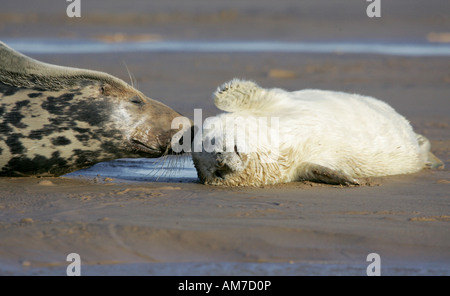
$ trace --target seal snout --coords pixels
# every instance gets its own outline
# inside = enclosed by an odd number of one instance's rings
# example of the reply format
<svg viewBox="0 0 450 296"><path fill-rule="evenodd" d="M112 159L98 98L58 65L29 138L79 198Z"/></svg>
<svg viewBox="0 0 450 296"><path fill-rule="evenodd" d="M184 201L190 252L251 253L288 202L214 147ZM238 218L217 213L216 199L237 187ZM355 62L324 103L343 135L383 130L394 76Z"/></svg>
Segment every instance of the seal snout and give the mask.
<svg viewBox="0 0 450 296"><path fill-rule="evenodd" d="M231 168L226 163L222 161L218 161L216 164L216 168L214 172L214 176L221 179L225 179L227 175L233 172Z"/></svg>

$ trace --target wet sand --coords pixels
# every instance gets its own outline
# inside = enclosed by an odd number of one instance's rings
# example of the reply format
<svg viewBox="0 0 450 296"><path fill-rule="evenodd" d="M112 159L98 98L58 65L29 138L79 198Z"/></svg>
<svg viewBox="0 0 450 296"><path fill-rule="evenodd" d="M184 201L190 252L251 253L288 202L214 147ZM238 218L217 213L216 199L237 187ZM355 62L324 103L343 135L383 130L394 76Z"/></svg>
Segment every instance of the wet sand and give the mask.
<svg viewBox="0 0 450 296"><path fill-rule="evenodd" d="M217 86L234 77L251 79L266 87L280 87L288 89L316 88L353 92L376 97L387 102L410 120L415 130L431 139L433 152L446 163L446 169L437 171L425 170L417 174L371 179L365 187L343 187L299 182L262 188L228 188L207 186L191 182L162 183L149 180L136 182L110 179L106 176L79 178L0 178L0 275L65 275L68 253L79 253L82 261L82 274L191 274L281 274L285 275L332 274L365 275L367 254L380 253L382 274L432 275L439 274L450 275L450 87L450 60L446 57L401 57L376 55L328 54L127 53L31 55L46 62L104 71L129 81L125 63L135 78L135 85L149 97L160 100L188 117L193 117L193 108L202 108L204 118L218 113L209 97ZM142 26L125 16L117 22L108 23L103 16L110 14L122 15L117 0L101 13L101 6L87 10L83 20L66 20L55 5L49 13L53 16L44 20L38 8L30 7L24 12L16 2L8 8L11 13L0 22L0 37L80 37L88 31L92 36L122 33L132 36L144 33L159 34L163 39L227 38L269 38L305 40L340 38L363 38L363 28L370 28L376 38L425 40L428 32L448 30L448 18L439 7L428 6L421 14L412 8L402 10L400 4L377 23L364 17L346 18L344 12L334 14L307 1L312 13L306 18L296 18L303 10L286 0L276 8L269 6L253 7L246 1L239 1L234 18L228 7L210 5L197 10L191 6L172 8L157 0L151 14L160 13L160 17L149 21L141 15ZM292 28L304 22L314 29L296 34ZM234 30L243 22L248 25L245 30ZM352 5L349 14L359 12L358 7ZM51 26L52 22L63 24L58 28ZM444 1L434 1L440 5L449 5ZM198 19L198 15L210 16L205 19Z"/></svg>
<svg viewBox="0 0 450 296"><path fill-rule="evenodd" d="M2 239L0 254L2 261L0 268L2 274L47 274L64 275L68 263L64 260L69 253L79 253L82 260L82 270L104 267L100 274L128 274L126 266L131 263L147 264L141 274L159 274L151 266L163 263L179 264L195 263L198 267L184 270L180 264L173 274L202 274L201 266L211 264L238 263L233 270L216 270L217 274L246 274L245 263L275 263L299 271L291 275L303 274L300 267L310 264L318 265L316 273L326 274L328 266L333 265L341 274L356 273L347 267L356 265L359 275L365 275L366 255L374 252L381 255L384 274L419 274L428 269L425 274L449 274L450 241L448 201L449 173L441 171L372 180L371 186L347 188L309 183L297 183L259 188L217 188L194 183L156 183L152 182L118 183L102 179L97 184L92 181L62 178L1 179L1 214L0 232ZM261 267L263 274L270 274Z"/></svg>

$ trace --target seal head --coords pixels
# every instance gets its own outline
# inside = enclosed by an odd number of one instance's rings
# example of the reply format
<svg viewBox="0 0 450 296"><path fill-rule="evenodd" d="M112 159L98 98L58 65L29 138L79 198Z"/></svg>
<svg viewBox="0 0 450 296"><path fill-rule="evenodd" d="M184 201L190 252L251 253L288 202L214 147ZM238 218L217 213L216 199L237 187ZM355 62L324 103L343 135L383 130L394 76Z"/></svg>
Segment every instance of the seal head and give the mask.
<svg viewBox="0 0 450 296"><path fill-rule="evenodd" d="M58 66L40 62L20 54L0 41L0 176L22 176L45 175L57 176L90 166L96 163L119 158L158 157L164 155L170 148L171 136L178 131L171 129L171 120L181 115L162 103L149 98L122 80L102 72Z"/></svg>

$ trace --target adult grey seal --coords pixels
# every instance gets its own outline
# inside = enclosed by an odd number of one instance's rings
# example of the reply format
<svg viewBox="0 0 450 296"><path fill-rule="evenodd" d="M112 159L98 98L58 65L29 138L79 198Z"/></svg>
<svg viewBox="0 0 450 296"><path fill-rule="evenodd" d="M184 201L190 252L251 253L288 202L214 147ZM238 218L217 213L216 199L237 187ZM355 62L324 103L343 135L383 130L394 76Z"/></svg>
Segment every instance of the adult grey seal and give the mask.
<svg viewBox="0 0 450 296"><path fill-rule="evenodd" d="M57 176L90 166L99 162L120 158L158 157L166 153L170 146L171 136L178 131L171 129L172 119L181 115L162 103L149 98L122 80L102 72L52 65L35 60L19 53L0 41L0 176L29 176L44 175Z"/></svg>

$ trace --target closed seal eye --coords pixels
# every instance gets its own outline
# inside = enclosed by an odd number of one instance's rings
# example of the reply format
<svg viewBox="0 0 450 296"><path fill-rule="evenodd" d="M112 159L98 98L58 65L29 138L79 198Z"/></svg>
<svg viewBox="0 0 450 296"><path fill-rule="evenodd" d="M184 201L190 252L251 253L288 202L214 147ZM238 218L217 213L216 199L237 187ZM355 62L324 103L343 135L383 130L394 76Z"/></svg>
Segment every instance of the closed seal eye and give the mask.
<svg viewBox="0 0 450 296"><path fill-rule="evenodd" d="M129 101L134 104L140 106L144 105L145 104L143 100L139 97L137 96L135 96L131 98L130 97Z"/></svg>

